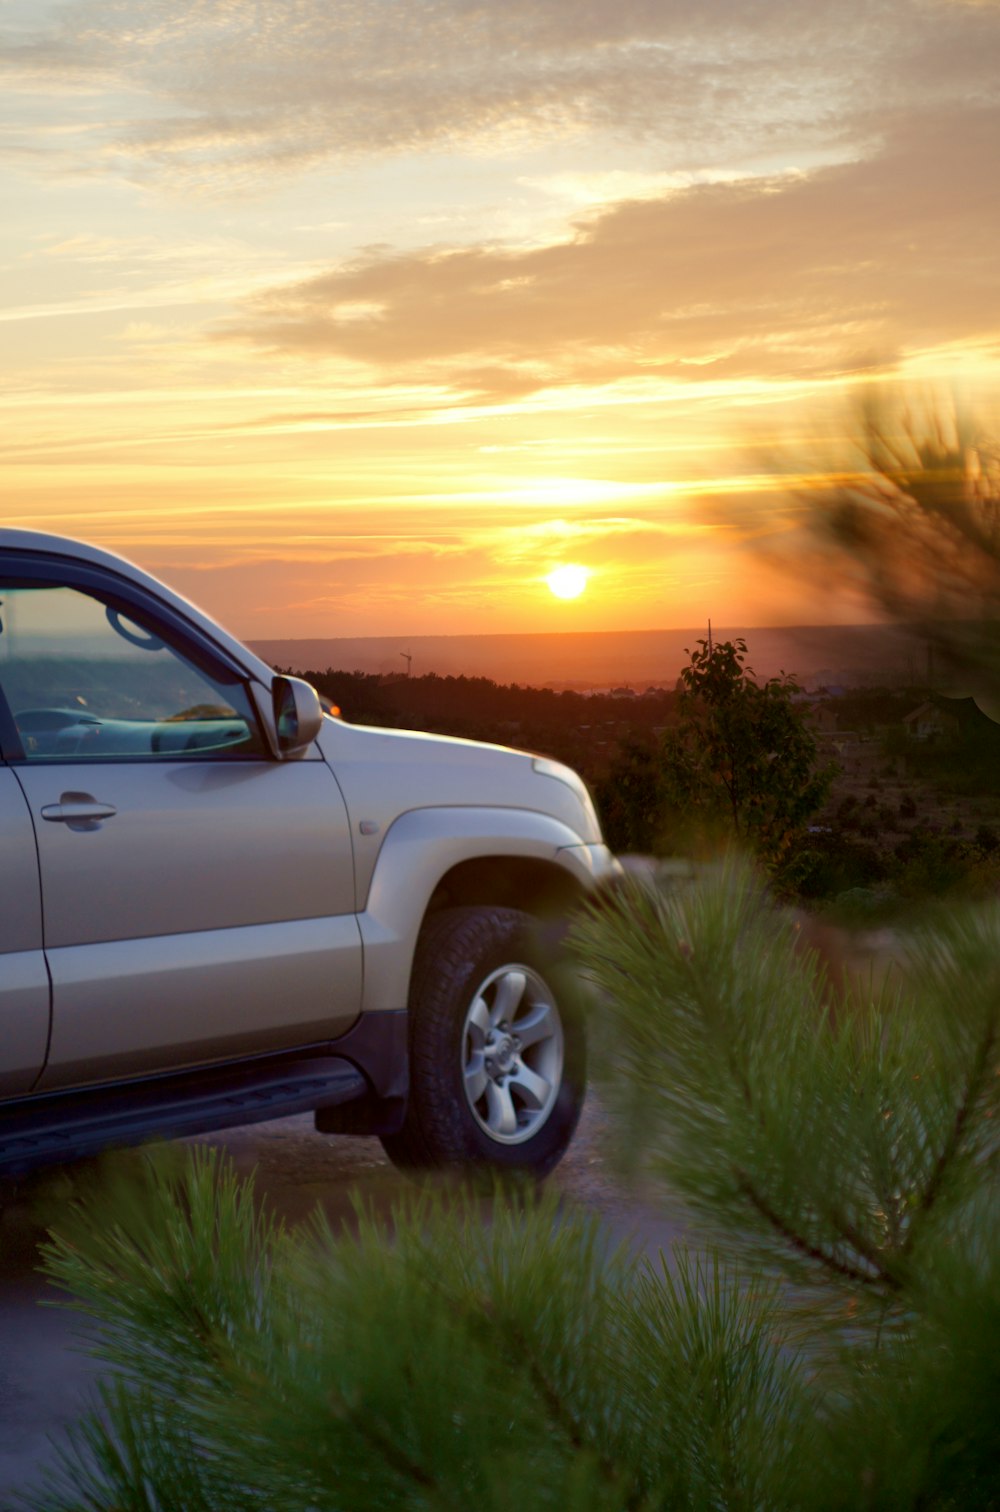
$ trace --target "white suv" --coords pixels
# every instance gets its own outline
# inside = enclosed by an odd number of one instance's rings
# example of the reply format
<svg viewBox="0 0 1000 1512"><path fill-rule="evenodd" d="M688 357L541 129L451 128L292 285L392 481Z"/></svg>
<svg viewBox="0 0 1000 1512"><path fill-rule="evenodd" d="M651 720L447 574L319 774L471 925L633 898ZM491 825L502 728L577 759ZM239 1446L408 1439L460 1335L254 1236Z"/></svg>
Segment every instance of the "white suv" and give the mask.
<svg viewBox="0 0 1000 1512"><path fill-rule="evenodd" d="M0 1174L156 1135L174 1135L315 1109L319 1129L377 1134L399 1164L512 1166L543 1173L558 1161L575 1127L584 1092L584 1037L577 1007L543 942L557 920L616 869L582 780L561 764L501 747L346 724L324 714L310 685L274 671L195 607L132 565L88 545L31 532L0 532Z"/></svg>

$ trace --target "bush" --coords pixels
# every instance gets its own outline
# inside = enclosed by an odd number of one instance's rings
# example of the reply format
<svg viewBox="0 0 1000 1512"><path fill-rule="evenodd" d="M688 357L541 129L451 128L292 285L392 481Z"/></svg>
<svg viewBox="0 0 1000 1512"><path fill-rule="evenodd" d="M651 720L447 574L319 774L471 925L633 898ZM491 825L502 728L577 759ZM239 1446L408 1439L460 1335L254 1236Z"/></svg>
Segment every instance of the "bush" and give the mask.
<svg viewBox="0 0 1000 1512"><path fill-rule="evenodd" d="M992 856L1000 847L1000 838L993 827L981 823L976 830L973 843L985 856Z"/></svg>
<svg viewBox="0 0 1000 1512"><path fill-rule="evenodd" d="M654 739L630 735L614 759L606 776L598 780L594 786L594 793L604 835L609 847L618 854L661 854L666 844L664 810L666 799L661 755Z"/></svg>
<svg viewBox="0 0 1000 1512"><path fill-rule="evenodd" d="M843 826L855 814L859 806L857 797L852 793L848 793L842 798L835 811L836 817Z"/></svg>
<svg viewBox="0 0 1000 1512"><path fill-rule="evenodd" d="M786 889L806 900L828 899L853 888L867 888L885 880L889 874L887 864L873 844L844 833L835 831L828 834L810 834L789 858L782 879L786 884Z"/></svg>

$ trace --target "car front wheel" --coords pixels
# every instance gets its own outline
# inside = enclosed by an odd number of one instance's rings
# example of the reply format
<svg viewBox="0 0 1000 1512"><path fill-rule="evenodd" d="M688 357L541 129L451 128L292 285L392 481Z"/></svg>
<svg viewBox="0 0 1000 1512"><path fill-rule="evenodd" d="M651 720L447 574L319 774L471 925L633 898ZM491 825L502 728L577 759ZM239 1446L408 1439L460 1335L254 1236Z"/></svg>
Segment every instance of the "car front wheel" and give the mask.
<svg viewBox="0 0 1000 1512"><path fill-rule="evenodd" d="M566 975L539 946L531 917L508 908L448 909L427 923L416 954L409 1004L410 1091L405 1123L398 1133L382 1139L392 1161L404 1167L490 1167L545 1176L561 1158L575 1129L585 1094L585 1038L580 1013Z"/></svg>

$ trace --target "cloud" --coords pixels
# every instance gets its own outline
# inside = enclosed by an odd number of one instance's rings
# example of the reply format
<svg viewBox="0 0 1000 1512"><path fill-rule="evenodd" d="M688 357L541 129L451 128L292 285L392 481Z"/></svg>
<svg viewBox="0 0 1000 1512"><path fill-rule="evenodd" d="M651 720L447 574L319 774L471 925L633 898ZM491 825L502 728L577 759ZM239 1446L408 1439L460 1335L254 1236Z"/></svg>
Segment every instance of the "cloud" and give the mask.
<svg viewBox="0 0 1000 1512"><path fill-rule="evenodd" d="M475 396L502 398L551 386L659 374L678 378L825 377L898 352L973 339L996 331L1000 284L995 248L1000 240L1000 199L990 192L1000 134L1000 110L986 107L900 125L877 156L805 175L710 185L614 206L579 222L572 238L545 247L430 249L414 253L377 252L302 282L263 291L217 337L308 357L334 356L369 364L384 376L436 378Z"/></svg>
<svg viewBox="0 0 1000 1512"><path fill-rule="evenodd" d="M108 92L126 119L107 121L102 152L88 145L89 158L152 179L196 181L246 180L369 155L463 148L497 151L595 133L656 148L657 170L692 170L762 154L799 154L809 146L863 139L887 110L924 108L993 91L999 18L987 7L850 0L814 11L797 0L718 0L697 7L684 0L528 0L377 0L275 0L267 6L224 0L179 7L174 0L91 0L59 9L55 21L32 26L30 18L0 46L0 67L10 89Z"/></svg>

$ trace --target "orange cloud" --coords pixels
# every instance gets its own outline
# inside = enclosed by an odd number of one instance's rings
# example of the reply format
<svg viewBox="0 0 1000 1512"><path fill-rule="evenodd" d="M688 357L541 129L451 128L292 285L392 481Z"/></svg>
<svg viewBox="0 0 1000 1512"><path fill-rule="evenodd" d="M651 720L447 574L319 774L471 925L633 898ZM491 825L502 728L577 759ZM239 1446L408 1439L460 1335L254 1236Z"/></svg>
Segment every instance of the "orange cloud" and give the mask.
<svg viewBox="0 0 1000 1512"><path fill-rule="evenodd" d="M570 241L529 249L483 248L371 254L316 278L261 293L249 304L245 317L220 327L219 338L304 356L337 356L371 364L384 375L436 374L471 396L505 397L550 386L651 374L681 377L825 377L863 366L873 352L886 355L1000 332L1000 265L993 252L1000 239L1000 197L983 190L992 181L1000 132L1000 109L984 107L898 129L876 157L803 176L702 186L661 198L620 204L580 223Z"/></svg>

